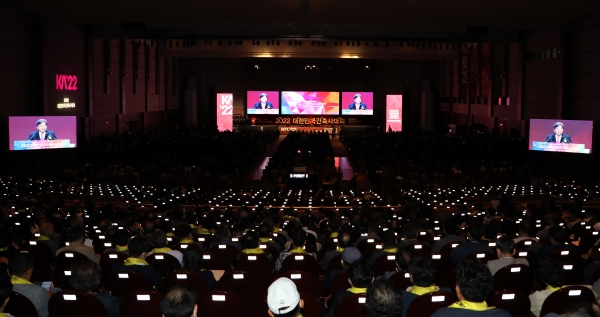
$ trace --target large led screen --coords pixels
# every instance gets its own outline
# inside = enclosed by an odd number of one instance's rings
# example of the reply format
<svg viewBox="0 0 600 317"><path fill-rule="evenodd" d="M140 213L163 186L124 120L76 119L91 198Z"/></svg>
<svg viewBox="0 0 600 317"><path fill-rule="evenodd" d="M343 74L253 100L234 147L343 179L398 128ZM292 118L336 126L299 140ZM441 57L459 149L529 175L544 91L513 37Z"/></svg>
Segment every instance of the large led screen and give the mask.
<svg viewBox="0 0 600 317"><path fill-rule="evenodd" d="M395 132L402 131L402 95L386 95L386 125L387 125L386 129L390 132L395 131Z"/></svg>
<svg viewBox="0 0 600 317"><path fill-rule="evenodd" d="M249 114L271 114L278 115L280 106L279 101L279 91L247 91L247 95L246 104L247 102L246 113Z"/></svg>
<svg viewBox="0 0 600 317"><path fill-rule="evenodd" d="M77 143L77 120L75 116L46 116L42 117L9 117L9 150L32 150L47 149L70 148L75 148Z"/></svg>
<svg viewBox="0 0 600 317"><path fill-rule="evenodd" d="M593 121L568 120L554 119L530 119L529 150L556 152L582 153L591 154L592 142Z"/></svg>
<svg viewBox="0 0 600 317"><path fill-rule="evenodd" d="M219 131L233 131L233 114L232 116L233 108L233 93L217 93L217 127Z"/></svg>
<svg viewBox="0 0 600 317"><path fill-rule="evenodd" d="M339 92L309 92L283 91L281 97L281 114L286 115L339 115Z"/></svg>
<svg viewBox="0 0 600 317"><path fill-rule="evenodd" d="M342 115L373 115L373 92L342 92Z"/></svg>

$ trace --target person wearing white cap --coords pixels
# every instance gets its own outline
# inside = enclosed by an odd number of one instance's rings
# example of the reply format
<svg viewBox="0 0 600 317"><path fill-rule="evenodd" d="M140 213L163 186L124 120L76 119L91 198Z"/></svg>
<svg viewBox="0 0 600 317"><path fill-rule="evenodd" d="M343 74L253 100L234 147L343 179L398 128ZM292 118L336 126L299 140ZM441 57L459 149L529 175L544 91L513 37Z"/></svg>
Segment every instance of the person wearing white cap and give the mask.
<svg viewBox="0 0 600 317"><path fill-rule="evenodd" d="M268 288L267 301L269 309L268 314L272 317L302 317L301 310L305 304L302 300L294 282L288 278L282 277L273 282Z"/></svg>

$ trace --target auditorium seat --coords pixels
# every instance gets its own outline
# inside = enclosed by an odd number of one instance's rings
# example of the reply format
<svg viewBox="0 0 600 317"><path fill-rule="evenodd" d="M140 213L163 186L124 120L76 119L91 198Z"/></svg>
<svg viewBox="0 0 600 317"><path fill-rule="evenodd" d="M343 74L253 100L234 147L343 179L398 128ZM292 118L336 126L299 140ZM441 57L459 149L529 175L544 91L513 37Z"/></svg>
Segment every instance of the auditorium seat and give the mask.
<svg viewBox="0 0 600 317"><path fill-rule="evenodd" d="M475 252L466 256L465 259L474 259L479 261L484 264L485 264L490 260L492 259L492 255L488 254L490 253L482 252Z"/></svg>
<svg viewBox="0 0 600 317"><path fill-rule="evenodd" d="M273 280L273 265L271 261L265 255L259 254L243 254L237 259L236 266L236 270L246 271L251 273L258 277L264 284L270 284Z"/></svg>
<svg viewBox="0 0 600 317"><path fill-rule="evenodd" d="M73 290L73 288L70 283L71 270L70 269L66 270L62 269L55 269L52 276L52 281L54 286L63 290Z"/></svg>
<svg viewBox="0 0 600 317"><path fill-rule="evenodd" d="M268 244L260 244L259 247L261 249L265 252L271 255L271 257L275 260L279 257L279 253L276 248L272 245ZM307 252L309 252L308 250ZM315 250L314 252L316 252Z"/></svg>
<svg viewBox="0 0 600 317"><path fill-rule="evenodd" d="M73 251L65 251L63 252L62 252L56 256L56 267L60 269L69 269L75 264L81 260L83 259L87 259L87 256L79 252Z"/></svg>
<svg viewBox="0 0 600 317"><path fill-rule="evenodd" d="M547 257L549 258L553 258L560 262L570 261L574 262L578 262L580 260L580 256L573 251L565 248L564 249L560 249L553 252Z"/></svg>
<svg viewBox="0 0 600 317"><path fill-rule="evenodd" d="M441 248L439 253L443 255L444 256L449 256L452 250L457 246L463 243L458 241L455 241L447 243Z"/></svg>
<svg viewBox="0 0 600 317"><path fill-rule="evenodd" d="M584 273L583 268L581 264L577 262L569 261L563 261L561 263L565 272L565 280L564 285L575 285L583 283Z"/></svg>
<svg viewBox="0 0 600 317"><path fill-rule="evenodd" d="M81 317L83 311L86 317L107 317L106 309L100 301L92 295L73 291L62 291L55 294L49 299L48 304L49 317Z"/></svg>
<svg viewBox="0 0 600 317"><path fill-rule="evenodd" d="M103 254L102 255L99 261L101 269L103 279L110 274L113 265L116 264L123 264L125 260L128 256L126 254L119 252L108 252Z"/></svg>
<svg viewBox="0 0 600 317"><path fill-rule="evenodd" d="M456 281L456 276L457 270L453 269L446 272L439 281L436 281L436 285L440 287L448 287L452 290L455 291Z"/></svg>
<svg viewBox="0 0 600 317"><path fill-rule="evenodd" d="M263 284L258 277L251 273L243 271L234 270L234 271L225 272L217 283L217 289L223 291L232 292L237 294L247 300L248 305L252 307L255 303L259 302L265 296L269 284Z"/></svg>
<svg viewBox="0 0 600 317"><path fill-rule="evenodd" d="M127 294L123 297L120 306L120 317L161 317L162 315L160 307L160 302L162 298L162 294L161 293L148 290L141 290L137 291L134 291Z"/></svg>
<svg viewBox="0 0 600 317"><path fill-rule="evenodd" d="M177 285L185 285L191 289L198 294L204 293L208 291L208 288L205 281L202 277L195 273L184 270L177 270L167 274L163 279L162 289L163 293L167 291Z"/></svg>
<svg viewBox="0 0 600 317"><path fill-rule="evenodd" d="M524 258L528 260L529 266L532 270L534 272L536 271L538 260L536 254L529 250L517 250L514 255L514 258Z"/></svg>
<svg viewBox="0 0 600 317"><path fill-rule="evenodd" d="M17 292L13 292L10 297L10 299L5 310L5 312L17 317L24 316L34 316L32 317L38 316L37 311L34 304L25 296Z"/></svg>
<svg viewBox="0 0 600 317"><path fill-rule="evenodd" d="M365 317L366 315L365 307L366 295L362 294L353 294L343 299L339 305L336 312L336 317Z"/></svg>
<svg viewBox="0 0 600 317"><path fill-rule="evenodd" d="M54 262L55 256L55 255L51 249L48 245L40 241L34 240L30 240L32 241L26 241L23 246L22 248L26 250L32 250L38 253L42 256L50 263Z"/></svg>
<svg viewBox="0 0 600 317"><path fill-rule="evenodd" d="M329 294L333 295L339 291L342 290L346 290L351 287L350 283L348 281L348 275L346 270L345 270L336 275L333 279L329 290Z"/></svg>
<svg viewBox="0 0 600 317"><path fill-rule="evenodd" d="M362 254L364 259L369 259L372 254L376 249L376 245L381 244L381 240L374 238L370 238L362 240L358 243L357 247Z"/></svg>
<svg viewBox="0 0 600 317"><path fill-rule="evenodd" d="M431 249L429 245L425 243L418 243L411 245L411 247L410 247L415 254L425 256L429 256L431 253Z"/></svg>
<svg viewBox="0 0 600 317"><path fill-rule="evenodd" d="M502 289L500 290L496 290L491 296L488 302L489 306L493 306L504 310L510 313L511 317L529 317L530 313L531 305L529 297L529 293L525 293L519 290L509 289Z"/></svg>
<svg viewBox="0 0 600 317"><path fill-rule="evenodd" d="M580 255L582 255L588 253L598 239L600 239L600 232L596 231L592 231L590 232L586 232L581 238L577 247L578 250Z"/></svg>
<svg viewBox="0 0 600 317"><path fill-rule="evenodd" d="M236 317L249 315L249 306L246 300L241 295L228 291L217 290L203 293L197 295L197 302L199 309L199 316L209 316Z"/></svg>
<svg viewBox="0 0 600 317"><path fill-rule="evenodd" d="M535 240L531 239L524 239L526 240L522 240L516 243L514 247L517 252L520 251L525 251L529 250L536 245L537 245L540 243Z"/></svg>
<svg viewBox="0 0 600 317"><path fill-rule="evenodd" d="M297 288L299 292L303 292L317 298L323 296L321 289L318 278L311 274L303 271L287 271L282 273L281 272L281 277L286 277L290 279L295 283Z"/></svg>
<svg viewBox="0 0 600 317"><path fill-rule="evenodd" d="M228 263L218 255L212 254L209 252L205 252L203 255L203 263L202 261L203 268L210 270L220 270L227 271L232 269L231 264L232 263Z"/></svg>
<svg viewBox="0 0 600 317"><path fill-rule="evenodd" d="M322 249L324 252L336 250L339 246L338 242L338 238L332 238L334 239L329 239L325 244Z"/></svg>
<svg viewBox="0 0 600 317"><path fill-rule="evenodd" d="M167 274L173 271L181 269L181 265L179 261L173 256L166 253L162 253L158 254L154 253L146 257L146 261L149 265L153 267L158 274L163 277Z"/></svg>
<svg viewBox="0 0 600 317"><path fill-rule="evenodd" d="M458 300L455 294L451 292L438 291L422 295L418 297L413 300L408 308L407 317L413 317L430 316L434 313L441 308L447 307L452 304Z"/></svg>
<svg viewBox="0 0 600 317"><path fill-rule="evenodd" d="M594 293L588 288L584 286L568 286L554 292L547 297L542 306L540 316L544 316L549 313L564 314L571 305L578 303L592 303L595 298Z"/></svg>
<svg viewBox="0 0 600 317"><path fill-rule="evenodd" d="M238 252L239 254L239 250L234 246L230 244L220 243L221 244L217 244L210 248L211 255L212 254L216 255L219 257L229 265L233 264L234 261L237 257Z"/></svg>
<svg viewBox="0 0 600 317"><path fill-rule="evenodd" d="M52 262L47 260L46 258L36 251L32 250L25 250L21 252L26 252L32 254L35 258L34 269L32 275L31 282L39 282L50 281L52 278Z"/></svg>
<svg viewBox="0 0 600 317"><path fill-rule="evenodd" d="M327 272L337 269L342 268L341 260L342 258L341 251L340 253L332 258L331 259L328 264L327 268Z"/></svg>
<svg viewBox="0 0 600 317"><path fill-rule="evenodd" d="M411 287L412 283L410 280L410 275L411 274L406 271L402 271L394 274L389 278L389 281L393 283L395 285L397 290L406 290L410 285Z"/></svg>
<svg viewBox="0 0 600 317"><path fill-rule="evenodd" d="M435 276L434 280L440 280L445 273L449 270L453 269L454 265L450 257L441 253L431 253L430 257L435 266L436 271L435 272Z"/></svg>
<svg viewBox="0 0 600 317"><path fill-rule="evenodd" d="M394 254L385 254L383 255L378 257L375 261L373 265L373 269L375 277L383 275L387 272L396 271L396 267L395 256Z"/></svg>
<svg viewBox="0 0 600 317"><path fill-rule="evenodd" d="M526 294L529 294L534 280L534 275L533 271L529 266L522 264L514 264L503 267L494 274L494 282L493 291L499 291L503 289L512 289L519 290Z"/></svg>
<svg viewBox="0 0 600 317"><path fill-rule="evenodd" d="M103 284L106 290L111 291L112 296L122 297L128 293L133 291L142 290L153 290L153 287L145 276L131 271L118 271L120 272L115 272L108 275Z"/></svg>
<svg viewBox="0 0 600 317"><path fill-rule="evenodd" d="M318 278L320 274L320 268L318 262L311 255L305 254L291 254L284 259L280 272L293 271L305 271L312 274Z"/></svg>

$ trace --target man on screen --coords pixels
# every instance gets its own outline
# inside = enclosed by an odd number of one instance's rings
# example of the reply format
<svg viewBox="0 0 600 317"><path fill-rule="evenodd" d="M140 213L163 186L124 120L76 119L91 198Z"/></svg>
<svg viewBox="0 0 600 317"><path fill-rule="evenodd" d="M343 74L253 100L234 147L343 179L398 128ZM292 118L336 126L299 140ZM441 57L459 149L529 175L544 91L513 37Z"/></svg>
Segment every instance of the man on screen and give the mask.
<svg viewBox="0 0 600 317"><path fill-rule="evenodd" d="M354 101L353 103L349 105L348 110L366 110L368 109L366 104L362 103L362 99L360 94L356 94L353 99L354 99Z"/></svg>
<svg viewBox="0 0 600 317"><path fill-rule="evenodd" d="M48 124L48 123L46 119L40 119L36 121L37 131L30 133L28 140L56 140L57 138L54 132L47 130Z"/></svg>
<svg viewBox="0 0 600 317"><path fill-rule="evenodd" d="M254 105L254 109L274 109L272 103L268 102L267 99L267 94L265 93L261 93L259 96L260 101L258 102Z"/></svg>
<svg viewBox="0 0 600 317"><path fill-rule="evenodd" d="M546 138L545 142L558 143L572 143L572 141L569 135L563 133L564 129L564 124L561 122L556 122L553 126L554 132L553 134L549 134Z"/></svg>

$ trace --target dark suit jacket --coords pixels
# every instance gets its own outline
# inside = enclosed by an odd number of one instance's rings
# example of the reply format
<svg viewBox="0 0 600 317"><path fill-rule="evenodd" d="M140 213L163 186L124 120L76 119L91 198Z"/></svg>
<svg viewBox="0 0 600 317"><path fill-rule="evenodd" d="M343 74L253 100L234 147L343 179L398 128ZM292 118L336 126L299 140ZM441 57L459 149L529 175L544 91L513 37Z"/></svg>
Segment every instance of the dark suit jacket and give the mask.
<svg viewBox="0 0 600 317"><path fill-rule="evenodd" d="M271 104L273 103L267 102L265 103L265 107L264 109L274 109L273 105ZM262 106L261 107L261 102L257 102L256 104L255 102L254 109L263 109Z"/></svg>
<svg viewBox="0 0 600 317"><path fill-rule="evenodd" d="M45 133L45 140L53 140L57 139L57 138L54 132L47 130ZM34 131L36 132L31 132L28 138L28 140L40 140L39 131Z"/></svg>
<svg viewBox="0 0 600 317"><path fill-rule="evenodd" d="M361 102L359 106L359 108L358 110L366 110L368 109L366 104L365 104ZM357 110L356 108L356 107L355 103L353 103L349 105L348 110Z"/></svg>
<svg viewBox="0 0 600 317"><path fill-rule="evenodd" d="M560 142L558 143L572 143L572 141L569 135L563 133L561 136ZM553 133L548 135L547 136L545 142L557 143L556 140L555 134Z"/></svg>

